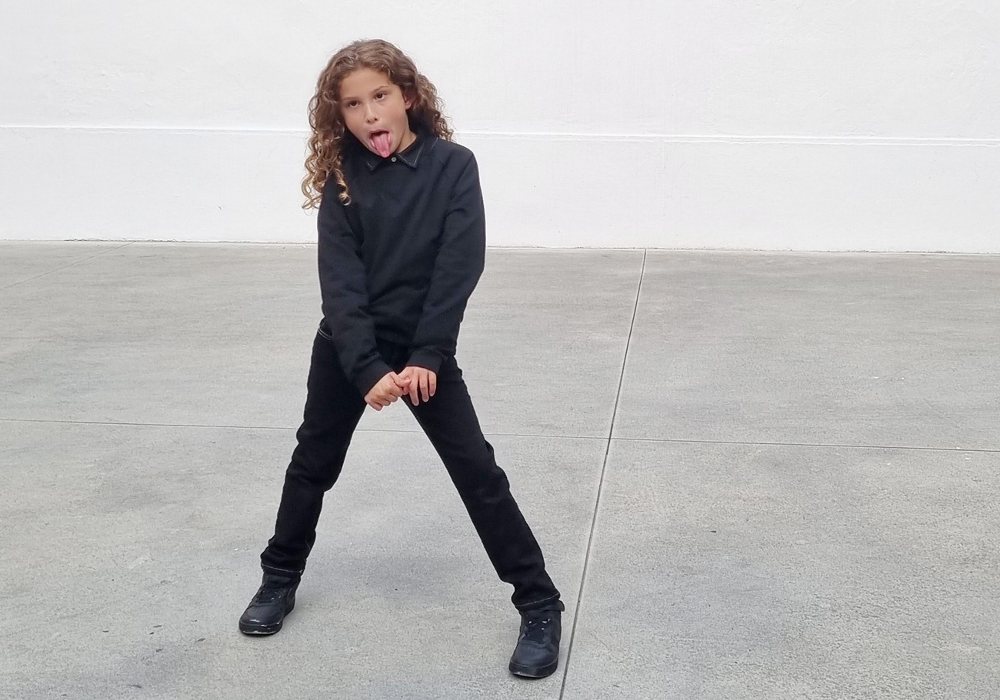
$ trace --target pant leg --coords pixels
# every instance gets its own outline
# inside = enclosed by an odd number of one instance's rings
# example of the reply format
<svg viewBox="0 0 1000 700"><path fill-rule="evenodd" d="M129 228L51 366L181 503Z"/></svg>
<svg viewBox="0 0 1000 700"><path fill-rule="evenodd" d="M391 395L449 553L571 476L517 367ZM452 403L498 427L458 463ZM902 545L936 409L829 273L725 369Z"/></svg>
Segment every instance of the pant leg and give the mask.
<svg viewBox="0 0 1000 700"><path fill-rule="evenodd" d="M558 605L560 595L546 572L543 555L510 490L506 474L496 463L493 448L483 435L460 368L453 357L443 363L438 374L436 394L428 402L413 406L406 395L400 400L409 407L441 458L472 520L473 524L500 579L513 585L512 603L520 610Z"/></svg>
<svg viewBox="0 0 1000 700"><path fill-rule="evenodd" d="M352 436L366 405L358 390L351 384L342 369L331 341L321 333L317 333L313 346L307 385L307 396L302 423L297 432L297 443L287 469L273 536L261 556L262 567L266 572L284 575L301 575L314 542L324 494L333 486L340 474Z"/></svg>

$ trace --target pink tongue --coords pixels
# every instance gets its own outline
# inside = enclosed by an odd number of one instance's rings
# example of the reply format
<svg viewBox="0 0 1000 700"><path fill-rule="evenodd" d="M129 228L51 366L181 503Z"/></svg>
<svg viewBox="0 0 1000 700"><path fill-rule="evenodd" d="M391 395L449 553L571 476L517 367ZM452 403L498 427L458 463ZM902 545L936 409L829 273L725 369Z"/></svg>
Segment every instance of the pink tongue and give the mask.
<svg viewBox="0 0 1000 700"><path fill-rule="evenodd" d="M391 152L391 135L387 132L379 132L371 137L372 143L380 156L384 158L389 156Z"/></svg>

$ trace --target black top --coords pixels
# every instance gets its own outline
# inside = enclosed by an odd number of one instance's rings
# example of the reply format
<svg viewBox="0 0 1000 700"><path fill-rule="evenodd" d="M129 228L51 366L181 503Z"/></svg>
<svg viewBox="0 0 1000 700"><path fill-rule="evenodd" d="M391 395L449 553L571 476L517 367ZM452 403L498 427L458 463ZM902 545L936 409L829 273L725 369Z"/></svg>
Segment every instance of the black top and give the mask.
<svg viewBox="0 0 1000 700"><path fill-rule="evenodd" d="M476 160L470 149L434 136L418 134L416 141L403 151L383 159L347 137L343 168L352 201L347 206L340 202L335 178L330 177L325 186L318 216L318 256L323 315L344 371L363 396L391 369L377 351L376 338L409 347L409 364L437 371L445 358L454 355L460 326L469 297L483 272L485 257L485 216Z"/></svg>

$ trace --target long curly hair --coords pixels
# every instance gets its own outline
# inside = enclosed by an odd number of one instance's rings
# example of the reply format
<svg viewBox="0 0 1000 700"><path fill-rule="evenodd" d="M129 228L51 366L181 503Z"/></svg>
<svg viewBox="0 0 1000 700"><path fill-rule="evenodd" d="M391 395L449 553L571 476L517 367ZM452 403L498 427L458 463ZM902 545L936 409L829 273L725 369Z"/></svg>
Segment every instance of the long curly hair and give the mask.
<svg viewBox="0 0 1000 700"><path fill-rule="evenodd" d="M414 100L407 112L410 128L414 133L433 134L448 141L452 140L453 132L442 112L443 106L435 87L416 67L412 60L394 45L386 41L377 39L352 42L334 54L318 78L316 92L309 104L309 121L312 131L308 141L308 153L305 163L306 174L301 188L306 200L303 205L304 210L317 207L328 179L333 176L339 188L339 200L346 205L350 203L350 194L343 170L344 151L356 140L345 126L339 104L339 93L342 82L347 75L360 68L367 68L387 74L392 83L398 86L405 97Z"/></svg>

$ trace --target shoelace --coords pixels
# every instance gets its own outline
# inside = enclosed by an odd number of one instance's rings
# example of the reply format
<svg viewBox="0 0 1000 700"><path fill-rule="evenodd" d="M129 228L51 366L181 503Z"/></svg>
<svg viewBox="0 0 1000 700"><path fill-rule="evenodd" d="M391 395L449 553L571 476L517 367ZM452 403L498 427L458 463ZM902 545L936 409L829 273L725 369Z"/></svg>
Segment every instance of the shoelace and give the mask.
<svg viewBox="0 0 1000 700"><path fill-rule="evenodd" d="M544 618L528 618L525 622L524 639L530 641L541 643L545 641L545 633L547 625L551 622L551 617Z"/></svg>

